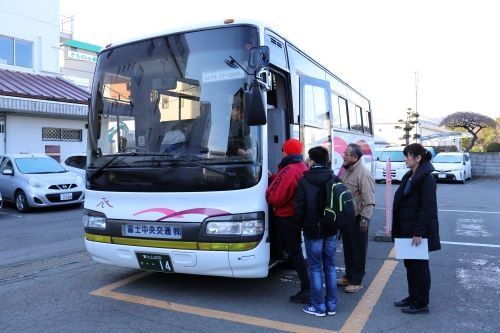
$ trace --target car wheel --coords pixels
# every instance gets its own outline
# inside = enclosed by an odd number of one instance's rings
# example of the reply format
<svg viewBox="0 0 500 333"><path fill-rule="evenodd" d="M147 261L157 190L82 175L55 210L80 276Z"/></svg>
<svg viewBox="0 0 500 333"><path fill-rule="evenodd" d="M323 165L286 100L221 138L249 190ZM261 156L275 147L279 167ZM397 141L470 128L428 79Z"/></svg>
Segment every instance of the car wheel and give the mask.
<svg viewBox="0 0 500 333"><path fill-rule="evenodd" d="M18 211L19 212L25 212L29 211L29 207L26 195L25 194L22 190L19 190L15 195L15 202L16 208Z"/></svg>

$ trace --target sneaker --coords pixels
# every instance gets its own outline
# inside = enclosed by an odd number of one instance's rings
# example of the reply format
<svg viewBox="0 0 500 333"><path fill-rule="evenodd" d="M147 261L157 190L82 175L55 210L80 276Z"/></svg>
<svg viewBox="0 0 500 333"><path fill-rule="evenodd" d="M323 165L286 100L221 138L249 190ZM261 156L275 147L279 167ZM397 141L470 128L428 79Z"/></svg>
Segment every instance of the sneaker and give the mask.
<svg viewBox="0 0 500 333"><path fill-rule="evenodd" d="M301 290L296 294L289 297L290 301L294 303L305 304L309 303L309 298L310 294L309 290Z"/></svg>
<svg viewBox="0 0 500 333"><path fill-rule="evenodd" d="M325 311L321 311L313 305L312 304L308 304L310 305L307 305L302 309L305 313L313 315L320 317L322 317L326 316L327 313Z"/></svg>
<svg viewBox="0 0 500 333"><path fill-rule="evenodd" d="M342 286L348 286L350 283L348 279L344 276L344 277L337 279L337 285Z"/></svg>
<svg viewBox="0 0 500 333"><path fill-rule="evenodd" d="M336 310L331 309L327 309L327 312L326 312L328 316L332 316L336 315Z"/></svg>
<svg viewBox="0 0 500 333"><path fill-rule="evenodd" d="M363 289L363 285L361 284L358 285L350 284L349 285L344 288L346 289L344 289L346 293L355 293Z"/></svg>

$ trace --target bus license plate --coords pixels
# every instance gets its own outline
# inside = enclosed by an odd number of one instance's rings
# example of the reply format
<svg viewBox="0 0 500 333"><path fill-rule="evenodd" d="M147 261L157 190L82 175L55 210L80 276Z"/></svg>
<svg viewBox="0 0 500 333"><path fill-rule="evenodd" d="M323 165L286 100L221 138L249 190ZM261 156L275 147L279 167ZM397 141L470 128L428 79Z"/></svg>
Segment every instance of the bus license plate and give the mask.
<svg viewBox="0 0 500 333"><path fill-rule="evenodd" d="M136 254L140 268L145 270L171 273L174 272L173 266L169 255L162 254L140 253L136 253Z"/></svg>
<svg viewBox="0 0 500 333"><path fill-rule="evenodd" d="M60 194L60 200L63 201L72 200L72 193L64 193Z"/></svg>

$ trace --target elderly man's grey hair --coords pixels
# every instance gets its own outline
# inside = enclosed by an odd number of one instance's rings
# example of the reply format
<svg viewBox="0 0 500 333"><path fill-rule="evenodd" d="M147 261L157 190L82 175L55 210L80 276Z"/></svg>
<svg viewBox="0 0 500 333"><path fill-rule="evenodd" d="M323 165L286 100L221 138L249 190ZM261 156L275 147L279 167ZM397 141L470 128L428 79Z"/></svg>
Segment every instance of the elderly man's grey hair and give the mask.
<svg viewBox="0 0 500 333"><path fill-rule="evenodd" d="M360 160L363 155L363 153L360 145L354 143L350 143L347 147L349 147L351 149L351 153L356 156L357 156Z"/></svg>

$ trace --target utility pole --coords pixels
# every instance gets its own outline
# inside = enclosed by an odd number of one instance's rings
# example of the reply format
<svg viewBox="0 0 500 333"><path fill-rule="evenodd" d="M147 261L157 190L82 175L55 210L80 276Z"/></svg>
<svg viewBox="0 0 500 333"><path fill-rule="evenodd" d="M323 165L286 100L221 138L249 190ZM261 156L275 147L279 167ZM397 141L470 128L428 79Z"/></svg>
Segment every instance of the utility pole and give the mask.
<svg viewBox="0 0 500 333"><path fill-rule="evenodd" d="M416 132L414 136L416 144L417 143L418 143L420 138L419 127L418 116L419 118L418 109L418 76L419 72L417 71L414 72L415 76L415 111L413 115L416 119L415 128L415 132Z"/></svg>

